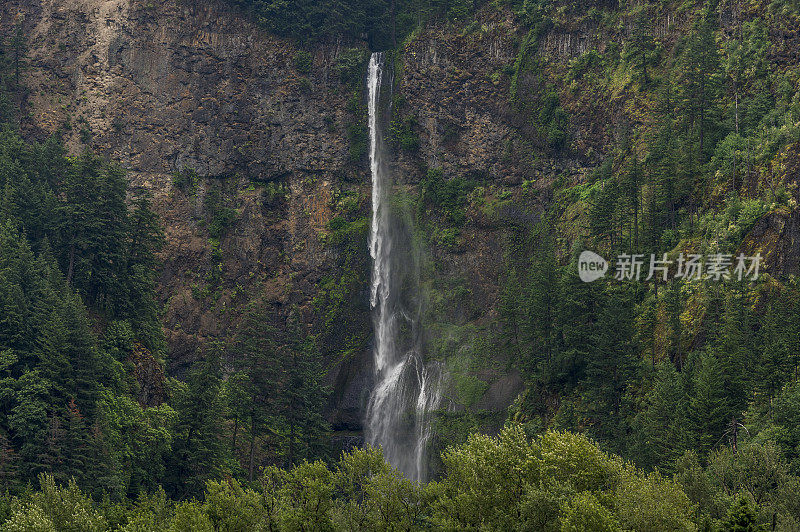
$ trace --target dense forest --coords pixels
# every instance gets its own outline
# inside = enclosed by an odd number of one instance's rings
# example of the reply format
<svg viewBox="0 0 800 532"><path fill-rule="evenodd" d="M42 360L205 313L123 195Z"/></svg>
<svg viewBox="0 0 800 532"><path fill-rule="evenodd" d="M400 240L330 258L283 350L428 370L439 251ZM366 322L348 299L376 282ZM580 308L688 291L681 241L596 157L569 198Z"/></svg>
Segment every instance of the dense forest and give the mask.
<svg viewBox="0 0 800 532"><path fill-rule="evenodd" d="M315 302L326 327L309 330L296 307L280 315L253 299L231 336L208 342L185 374L171 376L156 285L165 235L146 191L130 186L124 168L88 150L71 154L63 140L66 128L48 137L24 131L26 40L21 26L0 41L0 486L0 528L11 531L138 530L800 530L800 273L786 236L766 238L771 221L798 220L800 153L800 65L775 51L775 33L798 33L800 13L798 2L599 2L591 6L553 0L467 1L229 0L249 18L298 47L293 68L308 71L311 48L344 41L398 53L423 28L433 25L462 36L481 31L480 12L503 9L522 30L515 59L496 79L505 81L522 140L502 155L534 168L544 157L584 158L594 170L580 183L558 174L543 190L530 178L510 192L493 189L483 176L449 176L429 166L404 205L428 247L450 251L469 245L463 236L474 219L495 217L512 206L536 215L502 224L503 258L498 301L490 322L468 329L481 355L520 374L525 387L504 414L499 431L479 411L448 409L434 414L434 477L426 483L411 482L384 460L380 448L335 446L325 411L331 396L321 353L352 348L339 323L347 284L324 283ZM680 254L765 255L771 262L755 277L623 281L612 276L587 284L578 276L578 255L589 248L608 258L630 253L675 259ZM628 32L626 38L554 66L535 52L550 29L575 21ZM623 101L625 116L601 146L585 146L581 132L598 101ZM330 222L330 239L347 257L365 253L363 213L353 211ZM418 152L420 125L402 116L414 102L395 100L389 142L396 153ZM662 42L651 20L669 10L690 21L674 42ZM215 243L236 213L220 206L202 215ZM465 373L453 376L457 394L473 396L482 384ZM344 56L361 84L367 53ZM191 188L197 176L182 168L173 175L176 189ZM356 123L349 134L353 146L365 141ZM350 148L354 164L364 164L364 150Z"/></svg>

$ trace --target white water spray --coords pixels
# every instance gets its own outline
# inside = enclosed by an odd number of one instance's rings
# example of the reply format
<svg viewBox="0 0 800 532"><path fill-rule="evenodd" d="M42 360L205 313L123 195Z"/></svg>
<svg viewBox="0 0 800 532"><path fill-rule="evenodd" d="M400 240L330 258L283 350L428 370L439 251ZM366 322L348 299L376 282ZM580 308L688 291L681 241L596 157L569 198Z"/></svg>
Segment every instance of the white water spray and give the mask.
<svg viewBox="0 0 800 532"><path fill-rule="evenodd" d="M398 243L409 242L408 238L395 243L395 237L408 228L398 227L401 219L392 216L389 203L392 179L385 161L381 124L381 89L384 72L383 53L373 53L370 59L368 74L368 121L370 145L369 153L372 182L372 218L369 248L372 260L372 272L370 301L372 309L375 339L374 354L376 383L369 400L366 422L366 439L369 444L381 446L388 461L413 480L424 481L428 471L428 445L431 435L430 413L440 405L443 374L438 364L426 365L422 359L419 338L419 304L410 312L406 307L401 289L408 289L408 279L415 281L412 291L418 289L418 279L410 275L413 268L406 260L410 250L392 247Z"/></svg>

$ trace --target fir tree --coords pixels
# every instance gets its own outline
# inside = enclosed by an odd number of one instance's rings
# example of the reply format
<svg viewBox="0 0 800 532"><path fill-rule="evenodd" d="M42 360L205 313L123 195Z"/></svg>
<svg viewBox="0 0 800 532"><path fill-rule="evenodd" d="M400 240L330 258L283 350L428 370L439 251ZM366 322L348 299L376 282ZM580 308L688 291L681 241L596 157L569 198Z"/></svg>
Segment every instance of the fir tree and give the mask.
<svg viewBox="0 0 800 532"><path fill-rule="evenodd" d="M621 446L627 437L623 412L623 400L633 373L635 349L633 334L633 317L634 305L631 287L625 286L621 288L609 287L605 292L601 300L597 321L593 325L590 339L590 351L587 358L585 377L581 383L585 408L591 421L591 430L599 439L609 442L613 445Z"/></svg>
<svg viewBox="0 0 800 532"><path fill-rule="evenodd" d="M236 336L232 352L234 359L234 367L238 370L233 379L229 379L233 393L231 399L237 402L231 406L236 416L235 425L240 418L246 424L249 434L247 465L248 477L252 480L256 471L255 455L257 439L280 423L277 418L279 396L282 385L281 379L283 372L282 363L276 343L277 331L269 325L270 319L263 307L252 303ZM233 447L237 435L235 430L233 437Z"/></svg>
<svg viewBox="0 0 800 532"><path fill-rule="evenodd" d="M690 431L695 447L702 453L706 453L721 442L727 427L731 420L731 412L723 383L720 379L721 371L720 364L715 355L707 349L700 352L694 353L690 369L692 377L688 419Z"/></svg>
<svg viewBox="0 0 800 532"><path fill-rule="evenodd" d="M327 421L323 418L322 412L330 391L322 383L322 371L319 364L314 338L304 333L296 312L292 312L287 320L288 350L285 368L285 376L286 380L281 408L285 417L286 428L285 455L285 463L292 465L304 460L312 460L325 455L326 441L329 430Z"/></svg>

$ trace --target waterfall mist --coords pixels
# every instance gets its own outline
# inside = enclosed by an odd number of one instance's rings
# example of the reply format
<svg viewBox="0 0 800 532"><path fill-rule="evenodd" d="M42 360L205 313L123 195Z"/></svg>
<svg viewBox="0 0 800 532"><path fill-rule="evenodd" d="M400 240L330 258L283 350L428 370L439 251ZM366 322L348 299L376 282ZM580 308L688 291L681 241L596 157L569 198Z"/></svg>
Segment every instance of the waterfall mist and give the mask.
<svg viewBox="0 0 800 532"><path fill-rule="evenodd" d="M370 395L365 425L367 443L382 447L387 460L411 479L424 482L428 473L428 444L431 434L431 412L440 405L443 374L440 364L426 364L421 349L421 321L423 301L420 292L420 259L418 246L414 242L411 219L394 210L391 202L393 179L386 160L382 129L390 109L381 102L391 102L391 78L385 81L384 57L382 53L373 53L370 59L367 79L368 97L369 152L372 183L372 219L369 243L372 265L370 301L373 319L376 384Z"/></svg>

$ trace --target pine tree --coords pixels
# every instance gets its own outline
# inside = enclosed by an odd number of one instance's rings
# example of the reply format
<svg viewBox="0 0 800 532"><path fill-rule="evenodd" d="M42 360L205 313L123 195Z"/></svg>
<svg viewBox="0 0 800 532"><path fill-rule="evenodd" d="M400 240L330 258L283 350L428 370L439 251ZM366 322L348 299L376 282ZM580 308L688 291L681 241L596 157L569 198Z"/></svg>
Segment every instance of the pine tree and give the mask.
<svg viewBox="0 0 800 532"><path fill-rule="evenodd" d="M638 251L640 250L639 229L641 203L640 194L643 181L643 176L637 156L633 153L620 179L620 189L626 202L627 216L631 223L629 249Z"/></svg>
<svg viewBox="0 0 800 532"><path fill-rule="evenodd" d="M278 424L276 417L283 370L276 343L277 331L271 326L269 317L263 306L252 303L237 333L232 352L234 358L233 365L238 371L233 379L229 379L236 403L231 405L234 413L247 425L249 436L247 465L248 477L252 480L256 471L255 455L257 438L262 437L268 429ZM234 446L236 435L234 432Z"/></svg>
<svg viewBox="0 0 800 532"><path fill-rule="evenodd" d="M646 467L657 467L668 472L676 460L690 444L687 428L686 410L688 406L686 393L681 379L673 364L669 362L661 362L657 367L657 371L652 387L645 395L632 422L632 431L633 443L631 453L637 464Z"/></svg>
<svg viewBox="0 0 800 532"><path fill-rule="evenodd" d="M772 301L764 317L761 331L762 343L759 362L755 370L757 390L768 402L774 397L786 381L797 378L797 362L800 350L800 306L797 302L797 292L790 286L786 286Z"/></svg>
<svg viewBox="0 0 800 532"><path fill-rule="evenodd" d="M544 220L539 228L534 253L527 277L527 282L522 292L522 311L520 315L521 322L519 327L522 346L520 350L524 355L519 366L529 375L541 379L551 363L554 355L556 336L555 326L559 297L558 291L559 277L551 224Z"/></svg>
<svg viewBox="0 0 800 532"><path fill-rule="evenodd" d="M178 419L174 434L173 455L168 465L167 477L164 487L174 496L183 498L200 492L206 480L218 477L230 470L231 461L228 446L224 445L222 431L223 403L221 395L222 377L222 367L221 360L222 346L216 342L206 348L204 358L195 363L185 385L176 384L175 395L175 408L178 414Z"/></svg>
<svg viewBox="0 0 800 532"><path fill-rule="evenodd" d="M577 253L573 253L573 260L562 273L559 282L560 299L557 311L555 349L551 367L551 386L560 386L567 392L574 388L582 379L590 356L593 352L594 327L597 321L601 306L601 289L598 283L585 283L577 276Z"/></svg>
<svg viewBox="0 0 800 532"><path fill-rule="evenodd" d="M285 464L293 465L303 460L311 460L325 456L329 427L327 421L323 418L322 412L330 391L322 383L323 372L319 364L314 337L304 333L296 312L292 312L287 320L287 344L288 350L285 368L286 381L283 395L282 408L286 423Z"/></svg>
<svg viewBox="0 0 800 532"><path fill-rule="evenodd" d="M685 361L681 343L683 328L680 317L682 311L681 284L678 280L672 279L664 292L664 303L667 316L667 322L668 332L667 336L669 360L674 364L676 368L681 369Z"/></svg>
<svg viewBox="0 0 800 532"><path fill-rule="evenodd" d="M7 493L16 489L20 482L20 457L13 448L6 434L0 431L0 492Z"/></svg>
<svg viewBox="0 0 800 532"><path fill-rule="evenodd" d="M165 240L158 216L151 210L149 198L142 195L133 202L133 208L128 217L126 229L125 264L122 276L126 284L125 295L116 305L115 318L129 320L140 341L151 350L158 352L164 350L163 337L155 294L155 276L159 266L157 254L163 247Z"/></svg>
<svg viewBox="0 0 800 532"><path fill-rule="evenodd" d="M520 359L521 344L520 339L520 316L521 306L519 288L519 280L515 266L509 266L499 299L498 310L498 319L500 328L499 335L500 348L510 360L516 361Z"/></svg>
<svg viewBox="0 0 800 532"><path fill-rule="evenodd" d="M758 524L756 512L751 502L744 496L739 496L732 504L729 510L726 518L722 525L723 529L727 532L756 532L765 531L766 529Z"/></svg>
<svg viewBox="0 0 800 532"><path fill-rule="evenodd" d="M721 373L720 364L715 355L707 350L694 353L690 364L691 378L691 389L689 403L689 426L695 448L703 455L720 443L731 420L731 412L728 399L723 385L719 378Z"/></svg>
<svg viewBox="0 0 800 532"><path fill-rule="evenodd" d="M609 158L593 173L594 180L602 180L602 186L590 203L589 222L589 228L592 235L601 239L609 238L612 249L615 244L617 235L616 214L621 195L617 181L612 178L613 159Z"/></svg>
<svg viewBox="0 0 800 532"><path fill-rule="evenodd" d="M623 413L623 400L634 371L635 351L633 323L634 303L632 289L628 286L617 287L612 285L605 292L602 297L596 323L593 324L589 340L590 346L584 378L581 383L584 406L590 420L592 433L602 440L616 446L624 445L626 428Z"/></svg>
<svg viewBox="0 0 800 532"><path fill-rule="evenodd" d="M72 398L64 409L62 426L64 427L64 435L61 448L64 457L61 465L62 469L62 475L67 478L72 477L81 484L85 486L94 486L97 478L93 473L100 464L92 463L92 440L85 418L81 413L76 402Z"/></svg>
<svg viewBox="0 0 800 532"><path fill-rule="evenodd" d="M696 162L701 164L707 161L719 135L719 102L721 86L721 72L718 48L714 35L715 14L706 6L703 11L693 30L688 36L676 69L678 116L683 117L683 129L688 138L692 139L692 157Z"/></svg>
<svg viewBox="0 0 800 532"><path fill-rule="evenodd" d="M725 311L718 342L711 341L720 362L721 379L727 398L731 417L739 418L741 413L745 409L752 390L752 376L756 370L757 357L754 342L755 332L751 324L751 318L745 285L731 286L725 304Z"/></svg>

